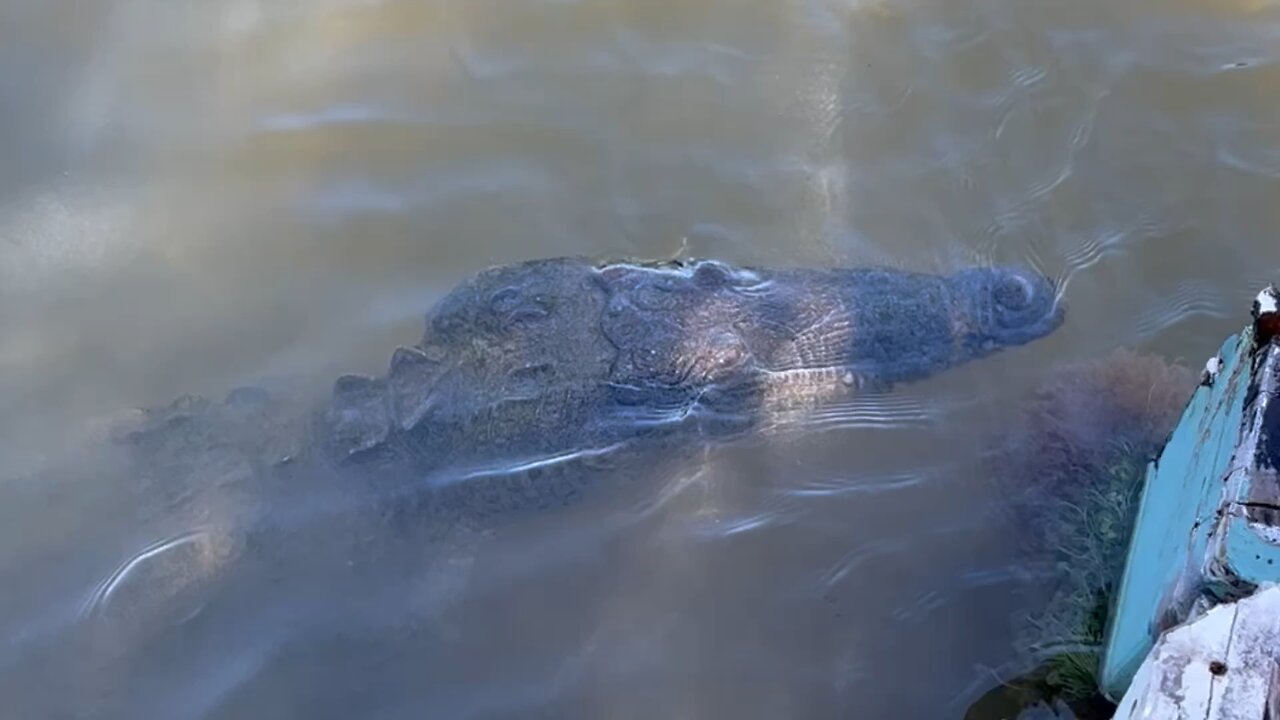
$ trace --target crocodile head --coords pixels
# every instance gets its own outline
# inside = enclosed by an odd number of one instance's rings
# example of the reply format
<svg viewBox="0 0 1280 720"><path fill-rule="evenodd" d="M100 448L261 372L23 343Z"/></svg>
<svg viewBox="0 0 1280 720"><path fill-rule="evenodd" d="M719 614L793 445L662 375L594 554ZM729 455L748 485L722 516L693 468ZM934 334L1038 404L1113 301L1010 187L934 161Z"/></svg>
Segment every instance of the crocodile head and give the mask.
<svg viewBox="0 0 1280 720"><path fill-rule="evenodd" d="M683 386L700 395L707 388L770 386L777 397L820 399L843 387L886 388L895 383L919 379L1009 347L1024 344L1053 332L1063 321L1064 313L1050 279L1026 269L1006 267L968 269L948 276L884 268L790 269L739 268L712 261L697 261L674 267L615 264L602 269L609 295L603 323L605 334L618 353L611 376L615 382L639 388L639 401L655 386Z"/></svg>
<svg viewBox="0 0 1280 720"><path fill-rule="evenodd" d="M497 449L528 455L607 444L656 425L673 425L705 408L750 424L759 411L775 403L809 405L850 391L918 379L1052 332L1064 319L1052 282L1036 273L1016 268L981 268L944 276L887 269L741 268L713 261L648 264L563 258L490 268L460 285L428 312L426 332L418 346L397 349L385 379L340 379L328 414L345 453L362 452L395 441L432 460L469 453L480 458Z"/></svg>
<svg viewBox="0 0 1280 720"><path fill-rule="evenodd" d="M1024 268L1012 267L966 269L951 276L950 283L957 301L953 318L957 359L962 361L981 357L1005 348L1022 345L1050 334L1063 323L1065 312L1052 281L1040 274Z"/></svg>

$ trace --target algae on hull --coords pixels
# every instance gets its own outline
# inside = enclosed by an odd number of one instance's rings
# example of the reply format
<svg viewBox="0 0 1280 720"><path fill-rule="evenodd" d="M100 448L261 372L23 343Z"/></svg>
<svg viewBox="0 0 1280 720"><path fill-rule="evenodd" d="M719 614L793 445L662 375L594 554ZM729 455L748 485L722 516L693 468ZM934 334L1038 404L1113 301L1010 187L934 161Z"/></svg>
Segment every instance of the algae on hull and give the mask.
<svg viewBox="0 0 1280 720"><path fill-rule="evenodd" d="M1153 356L1120 349L1104 359L1061 370L1030 394L1014 421L992 443L997 447L988 468L1009 498L1009 521L1029 562L1047 566L1056 583L1049 597L1033 612L1015 620L1017 649L1023 667L1032 668L1004 691L1030 706L1043 699L1065 701L1081 717L1108 717L1110 705L1099 695L1098 676L1108 612L1120 575L1147 464L1172 430L1196 381L1188 369Z"/></svg>

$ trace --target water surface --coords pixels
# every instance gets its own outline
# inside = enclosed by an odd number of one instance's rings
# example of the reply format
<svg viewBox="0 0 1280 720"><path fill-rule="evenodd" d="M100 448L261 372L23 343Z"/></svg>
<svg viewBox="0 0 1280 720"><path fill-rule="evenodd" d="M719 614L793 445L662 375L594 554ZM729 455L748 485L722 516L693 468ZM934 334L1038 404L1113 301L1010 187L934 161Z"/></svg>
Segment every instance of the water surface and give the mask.
<svg viewBox="0 0 1280 720"><path fill-rule="evenodd" d="M1017 660L1009 620L1045 582L998 521L1002 497L981 470L982 439L1006 422L1018 394L1061 366L1129 345L1198 366L1237 325L1259 285L1280 275L1280 65L1280 11L1253 1L789 0L348 0L187 2L7 0L0 12L0 356L0 453L5 459L0 536L0 688L16 717L955 718ZM118 411L257 382L318 394L341 372L381 373L394 346L419 339L423 311L458 281L489 264L561 254L662 257L683 253L745 264L890 265L938 272L976 263L1025 261L1061 281L1071 310L1053 337L775 435L708 451L656 472L636 491L489 532L418 545L337 500L317 525L287 523L269 546L246 545L227 529L294 515L230 484L184 494L116 482L110 452L91 448ZM357 566L341 563L357 535L371 554Z"/></svg>

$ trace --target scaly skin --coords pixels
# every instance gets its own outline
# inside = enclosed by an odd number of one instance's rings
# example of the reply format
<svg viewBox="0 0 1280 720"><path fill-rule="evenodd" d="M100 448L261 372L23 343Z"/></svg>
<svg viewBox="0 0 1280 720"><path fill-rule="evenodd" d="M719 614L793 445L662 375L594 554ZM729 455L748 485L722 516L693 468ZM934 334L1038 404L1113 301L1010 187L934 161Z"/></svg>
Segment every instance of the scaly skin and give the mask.
<svg viewBox="0 0 1280 720"><path fill-rule="evenodd" d="M496 267L474 276L447 295L428 313L425 336L416 346L396 349L384 378L345 376L336 382L332 398L297 443L274 443L299 449L274 459L255 449L242 465L268 471L310 472L309 468L411 485L420 510L444 520L564 503L578 496L593 475L588 467L613 462L622 449L680 445L742 433L767 421L774 412L808 408L859 392L881 391L1047 335L1062 323L1063 311L1047 278L1021 269L970 269L944 276L885 269L745 269L710 260L649 264L562 258ZM185 423L220 427L223 435L252 414L258 396L243 392L231 402L188 413ZM156 432L173 435L163 412L134 437L135 446L157 446ZM163 457L182 457L189 429ZM220 441L220 453L238 445ZM266 435L289 425L276 422Z"/></svg>
<svg viewBox="0 0 1280 720"><path fill-rule="evenodd" d="M345 629L431 605L421 595L451 586L452 558L466 556L471 530L508 522L521 513L566 504L586 494L621 501L656 496L653 483L707 442L726 439L813 409L829 410L858 393L877 392L1046 335L1063 321L1052 285L1042 277L1014 270L966 270L946 277L879 269L745 269L712 262L644 264L557 259L494 268L469 279L431 309L421 343L395 351L388 373L380 378L343 377L318 409L246 387L217 402L185 397L164 408L143 412L115 445L89 447L21 487L31 500L9 503L4 520L40 539L10 555L8 574L21 579L0 603L0 620L21 618L22 636L0 655L0 694L22 705L31 680L65 679L67 713L113 700L142 657L179 657L191 636L211 644L230 618L246 615L245 632L263 633L274 648L340 619ZM49 497L103 521L58 523L45 529ZM359 588L364 577L376 599L348 603L325 595L336 587ZM111 685L77 687L82 678L103 678ZM441 584L427 566L446 569Z"/></svg>

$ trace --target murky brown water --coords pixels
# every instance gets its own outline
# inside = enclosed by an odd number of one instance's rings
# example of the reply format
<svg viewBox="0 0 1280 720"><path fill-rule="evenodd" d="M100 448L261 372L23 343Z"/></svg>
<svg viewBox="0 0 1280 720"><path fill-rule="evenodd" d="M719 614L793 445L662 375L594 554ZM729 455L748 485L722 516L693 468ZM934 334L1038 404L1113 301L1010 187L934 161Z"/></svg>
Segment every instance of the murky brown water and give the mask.
<svg viewBox="0 0 1280 720"><path fill-rule="evenodd" d="M987 261L1028 261L1066 282L1068 324L1048 340L894 392L889 400L799 434L717 449L656 480L646 495L569 511L423 553L396 554L356 578L301 552L240 594L236 613L202 614L201 589L253 558L219 539L218 524L248 509L191 498L177 514L114 493L92 460L50 489L7 480L0 540L0 680L7 717L957 718L1013 658L1008 619L1037 580L993 516L1000 500L977 471L977 440L1005 417L1011 398L1059 364L1098 357L1125 343L1197 364L1238 326L1257 286L1280 275L1280 12L1262 2L977 0L522 0L231 0L203 2L7 0L0 10L0 444L10 478L74 455L101 418L121 409L270 379L322 390L339 372L381 372L393 346L418 340L422 311L456 282L485 265L547 255L710 256L744 264L890 264L933 270Z"/></svg>

